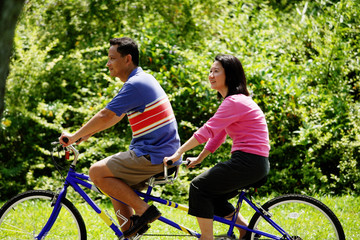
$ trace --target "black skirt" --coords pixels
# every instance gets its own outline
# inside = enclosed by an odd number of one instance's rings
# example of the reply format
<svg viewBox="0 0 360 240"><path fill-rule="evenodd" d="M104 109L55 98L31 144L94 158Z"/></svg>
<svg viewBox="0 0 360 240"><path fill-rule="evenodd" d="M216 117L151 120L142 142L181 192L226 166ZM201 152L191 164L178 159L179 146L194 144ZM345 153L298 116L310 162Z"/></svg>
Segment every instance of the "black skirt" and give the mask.
<svg viewBox="0 0 360 240"><path fill-rule="evenodd" d="M231 198L235 196L238 190L257 182L269 174L270 165L267 157L257 155L235 150L228 161L219 163L212 168L204 172L191 181L189 195L189 214L197 217L208 218L212 219L214 215L220 216L222 217L227 216L234 212L234 207L227 201Z"/></svg>

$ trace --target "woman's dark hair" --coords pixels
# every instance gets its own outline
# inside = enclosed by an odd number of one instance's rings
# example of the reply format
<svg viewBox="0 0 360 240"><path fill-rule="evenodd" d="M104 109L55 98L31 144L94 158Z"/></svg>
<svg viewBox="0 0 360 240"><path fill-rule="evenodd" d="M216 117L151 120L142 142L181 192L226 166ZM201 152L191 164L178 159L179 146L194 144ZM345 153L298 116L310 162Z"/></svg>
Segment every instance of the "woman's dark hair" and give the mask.
<svg viewBox="0 0 360 240"><path fill-rule="evenodd" d="M132 56L132 60L135 65L138 66L139 64L139 52L138 47L134 40L130 39L132 38L125 37L121 37L123 38L114 38L110 40L110 45L112 46L114 45L118 45L117 50L121 55L121 56L125 56L129 54Z"/></svg>
<svg viewBox="0 0 360 240"><path fill-rule="evenodd" d="M215 57L215 61L216 61L220 62L225 71L225 77L226 75L225 84L228 88L228 92L226 97L236 94L243 94L247 96L249 96L250 95L247 89L246 83L246 79L244 71L241 63L238 58L234 56L225 54L220 54ZM221 95L218 91L218 97L221 98Z"/></svg>

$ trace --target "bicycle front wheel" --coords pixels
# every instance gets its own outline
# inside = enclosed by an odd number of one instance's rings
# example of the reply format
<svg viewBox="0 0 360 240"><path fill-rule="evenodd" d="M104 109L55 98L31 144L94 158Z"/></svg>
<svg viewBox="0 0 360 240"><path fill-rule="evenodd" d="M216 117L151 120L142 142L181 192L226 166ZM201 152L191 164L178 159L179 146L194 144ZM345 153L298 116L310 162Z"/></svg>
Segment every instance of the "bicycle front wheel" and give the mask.
<svg viewBox="0 0 360 240"><path fill-rule="evenodd" d="M309 196L294 194L290 194L288 195L280 196L268 201L262 207L271 214L271 219L290 235L295 240L299 240L304 239L309 240L313 239L332 240L345 240L345 235L340 222L333 212L323 203ZM250 222L249 228L265 232L279 237L283 236L263 218L259 213L255 213ZM253 240L257 239L270 239L263 236L259 237L259 236L252 233L249 239Z"/></svg>
<svg viewBox="0 0 360 240"><path fill-rule="evenodd" d="M0 239L35 239L47 222L53 209L51 202L56 194L50 191L37 190L33 190L18 195L8 201L0 210ZM58 217L53 226L47 235L45 239L75 239L86 240L86 230L84 222L80 214L73 204L66 199L63 199L61 203L62 207Z"/></svg>

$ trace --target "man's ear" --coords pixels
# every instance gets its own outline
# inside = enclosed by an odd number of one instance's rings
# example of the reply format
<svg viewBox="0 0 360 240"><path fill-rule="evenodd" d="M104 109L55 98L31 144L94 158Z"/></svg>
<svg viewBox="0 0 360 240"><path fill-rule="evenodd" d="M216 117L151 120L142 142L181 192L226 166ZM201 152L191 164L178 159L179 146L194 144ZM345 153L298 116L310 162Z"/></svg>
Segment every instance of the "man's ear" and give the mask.
<svg viewBox="0 0 360 240"><path fill-rule="evenodd" d="M133 55L129 54L127 55L126 56L126 63L131 63L132 61L132 56Z"/></svg>

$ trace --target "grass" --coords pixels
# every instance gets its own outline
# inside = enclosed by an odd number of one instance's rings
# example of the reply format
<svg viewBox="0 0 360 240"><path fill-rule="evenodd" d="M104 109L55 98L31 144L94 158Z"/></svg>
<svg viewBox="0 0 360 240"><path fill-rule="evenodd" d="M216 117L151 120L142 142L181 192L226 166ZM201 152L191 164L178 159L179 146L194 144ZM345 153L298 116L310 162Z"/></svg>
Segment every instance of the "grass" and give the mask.
<svg viewBox="0 0 360 240"><path fill-rule="evenodd" d="M360 197L350 196L333 197L327 196L316 196L314 197L326 204L336 215L339 219L344 229L347 240L357 239L360 234ZM93 210L84 204L78 204L77 206L83 217L87 228L88 238L91 239L116 239L111 230L107 228L105 224L99 217L92 213ZM143 237L142 239L151 240L174 239L194 239L194 238L178 235L184 235L185 233L176 229L169 227L165 224L159 221L157 221L152 224L150 229L147 233L148 236ZM193 230L200 232L195 218L187 215L186 212L165 206L157 205L164 216L170 218L177 223ZM245 204L242 208L242 213L249 221L253 214L253 210ZM218 223L214 223L214 234L217 235L226 233L226 228ZM101 204L102 208L107 210L112 215L113 210L111 204ZM264 203L271 198L263 198L256 199L260 202ZM172 235L177 235L175 236L157 236L161 234Z"/></svg>
<svg viewBox="0 0 360 240"><path fill-rule="evenodd" d="M346 235L346 239L357 239L360 234L360 197L348 196L335 197L325 196L314 196L327 205L336 215L342 224ZM88 239L117 239L113 232L105 224L98 215L94 213L92 209L86 204L79 202L75 204L83 217L87 228ZM170 227L160 221L156 221L152 225L146 236L141 239L148 240L177 239L195 239L188 236L189 235L184 236L185 233L176 229ZM199 230L195 218L187 215L185 211L180 210L161 205L157 205L164 217L170 218L177 223L198 232ZM253 210L244 203L241 212L249 221L253 214ZM214 234L217 235L226 233L226 228L218 223L214 223ZM114 217L111 203L100 203L100 207ZM271 197L255 199L263 204ZM176 236L158 236L163 234ZM36 214L34 217L36 220Z"/></svg>
<svg viewBox="0 0 360 240"><path fill-rule="evenodd" d="M319 197L319 200L328 206L336 215L340 221L343 227L345 234L347 240L354 240L359 238L360 234L360 196L356 197L352 196L332 197L326 196L328 197Z"/></svg>

